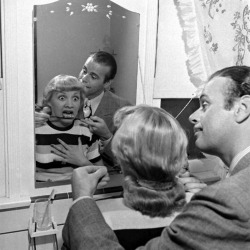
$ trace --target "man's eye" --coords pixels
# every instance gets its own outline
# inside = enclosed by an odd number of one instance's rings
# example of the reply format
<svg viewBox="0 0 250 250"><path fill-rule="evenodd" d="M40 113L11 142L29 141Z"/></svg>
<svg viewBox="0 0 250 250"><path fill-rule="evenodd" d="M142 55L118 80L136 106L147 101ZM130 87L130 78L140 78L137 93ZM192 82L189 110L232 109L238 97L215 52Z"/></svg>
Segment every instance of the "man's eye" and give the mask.
<svg viewBox="0 0 250 250"><path fill-rule="evenodd" d="M81 80L87 73L86 69L82 69L82 70L79 75L78 79Z"/></svg>
<svg viewBox="0 0 250 250"><path fill-rule="evenodd" d="M92 74L91 77L93 79L97 79L97 76Z"/></svg>
<svg viewBox="0 0 250 250"><path fill-rule="evenodd" d="M202 102L201 103L201 107L204 111L207 107L208 105L208 102L204 101Z"/></svg>

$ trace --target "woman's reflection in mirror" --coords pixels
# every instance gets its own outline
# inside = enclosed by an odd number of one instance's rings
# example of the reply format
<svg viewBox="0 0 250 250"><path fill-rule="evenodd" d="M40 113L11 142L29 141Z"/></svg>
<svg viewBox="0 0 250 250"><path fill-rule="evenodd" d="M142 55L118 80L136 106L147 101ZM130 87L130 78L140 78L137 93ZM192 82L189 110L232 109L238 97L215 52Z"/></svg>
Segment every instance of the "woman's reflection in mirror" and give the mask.
<svg viewBox="0 0 250 250"><path fill-rule="evenodd" d="M54 181L70 179L73 169L82 166L90 165L94 164L101 165L103 164L99 152L99 145L98 138L90 132L89 128L84 125L78 117L79 113L83 106L84 101L83 86L79 80L76 77L67 75L58 75L51 80L44 89L42 104L42 108L47 108L50 112L50 116L47 122L42 126L40 126L35 129L36 139L36 181Z"/></svg>

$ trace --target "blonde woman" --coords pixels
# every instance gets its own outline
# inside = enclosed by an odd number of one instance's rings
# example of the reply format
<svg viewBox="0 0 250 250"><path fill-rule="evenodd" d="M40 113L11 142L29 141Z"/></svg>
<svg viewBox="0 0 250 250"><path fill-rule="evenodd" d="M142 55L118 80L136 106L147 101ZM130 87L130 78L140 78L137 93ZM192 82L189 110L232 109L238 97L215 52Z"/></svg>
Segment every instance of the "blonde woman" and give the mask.
<svg viewBox="0 0 250 250"><path fill-rule="evenodd" d="M137 105L139 106L125 107L119 110L115 115L114 120L114 124L119 128L113 139L112 144L113 153L122 169L124 176L124 204L150 217L165 217L182 208L185 203L185 192L183 186L176 177L181 169L187 162L186 150L187 144L187 138L184 131L176 120L168 113L164 110L160 108L143 105Z"/></svg>
<svg viewBox="0 0 250 250"><path fill-rule="evenodd" d="M42 104L41 108L47 107L51 112L49 120L42 126L35 128L36 140L36 181L51 181L66 180L70 179L73 169L79 167L93 164L96 165L103 165L99 151L99 143L98 138L91 133L88 127L84 126L81 121L77 118L82 108L84 101L83 86L76 77L68 75L58 75L51 79L44 90Z"/></svg>

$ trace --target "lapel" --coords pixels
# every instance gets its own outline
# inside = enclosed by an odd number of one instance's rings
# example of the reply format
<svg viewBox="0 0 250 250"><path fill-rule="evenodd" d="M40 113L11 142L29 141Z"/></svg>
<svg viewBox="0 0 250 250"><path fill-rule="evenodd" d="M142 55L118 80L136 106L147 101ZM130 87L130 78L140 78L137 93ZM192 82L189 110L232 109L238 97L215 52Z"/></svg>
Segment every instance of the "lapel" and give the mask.
<svg viewBox="0 0 250 250"><path fill-rule="evenodd" d="M101 117L101 118L105 116L105 115L110 113L110 104L113 99L110 93L108 92L110 91L105 91L103 96L96 110L94 115Z"/></svg>
<svg viewBox="0 0 250 250"><path fill-rule="evenodd" d="M233 170L231 174L232 175L233 175L248 167L250 167L250 153L249 153L245 155L238 163Z"/></svg>

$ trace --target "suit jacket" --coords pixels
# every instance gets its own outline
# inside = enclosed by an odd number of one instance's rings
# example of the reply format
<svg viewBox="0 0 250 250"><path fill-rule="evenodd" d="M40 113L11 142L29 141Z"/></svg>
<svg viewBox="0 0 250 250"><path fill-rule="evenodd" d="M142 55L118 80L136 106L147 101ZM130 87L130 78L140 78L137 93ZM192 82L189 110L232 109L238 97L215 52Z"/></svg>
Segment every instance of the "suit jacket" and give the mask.
<svg viewBox="0 0 250 250"><path fill-rule="evenodd" d="M113 122L113 118L116 111L121 108L125 106L131 105L132 104L128 101L116 95L109 91L105 91L103 97L96 110L94 114L94 115L99 117L103 119L106 123L111 132L114 133L115 129Z"/></svg>
<svg viewBox="0 0 250 250"><path fill-rule="evenodd" d="M115 127L113 123L113 118L116 111L121 108L125 106L130 106L131 104L130 102L116 95L109 91L105 91L103 97L96 110L94 114L94 115L99 117L103 119L106 123L109 129L113 134L115 131ZM111 140L105 147L105 148L101 150L102 160L103 158L104 164L108 167L114 167L115 163L114 162L114 158L113 154L111 150Z"/></svg>
<svg viewBox="0 0 250 250"><path fill-rule="evenodd" d="M146 250L163 249L177 249L210 250L219 249L230 250L243 249L245 250L250 249L250 153L240 160L229 178L207 187L194 195L191 200L185 207L182 213L177 216L169 226L164 229L160 237L155 238L150 241L144 246L137 248ZM110 250L119 249L123 249L118 242L114 233L105 222L94 200L86 199L75 203L69 212L63 231L63 237L65 245L70 249L83 249L94 250L105 249Z"/></svg>

